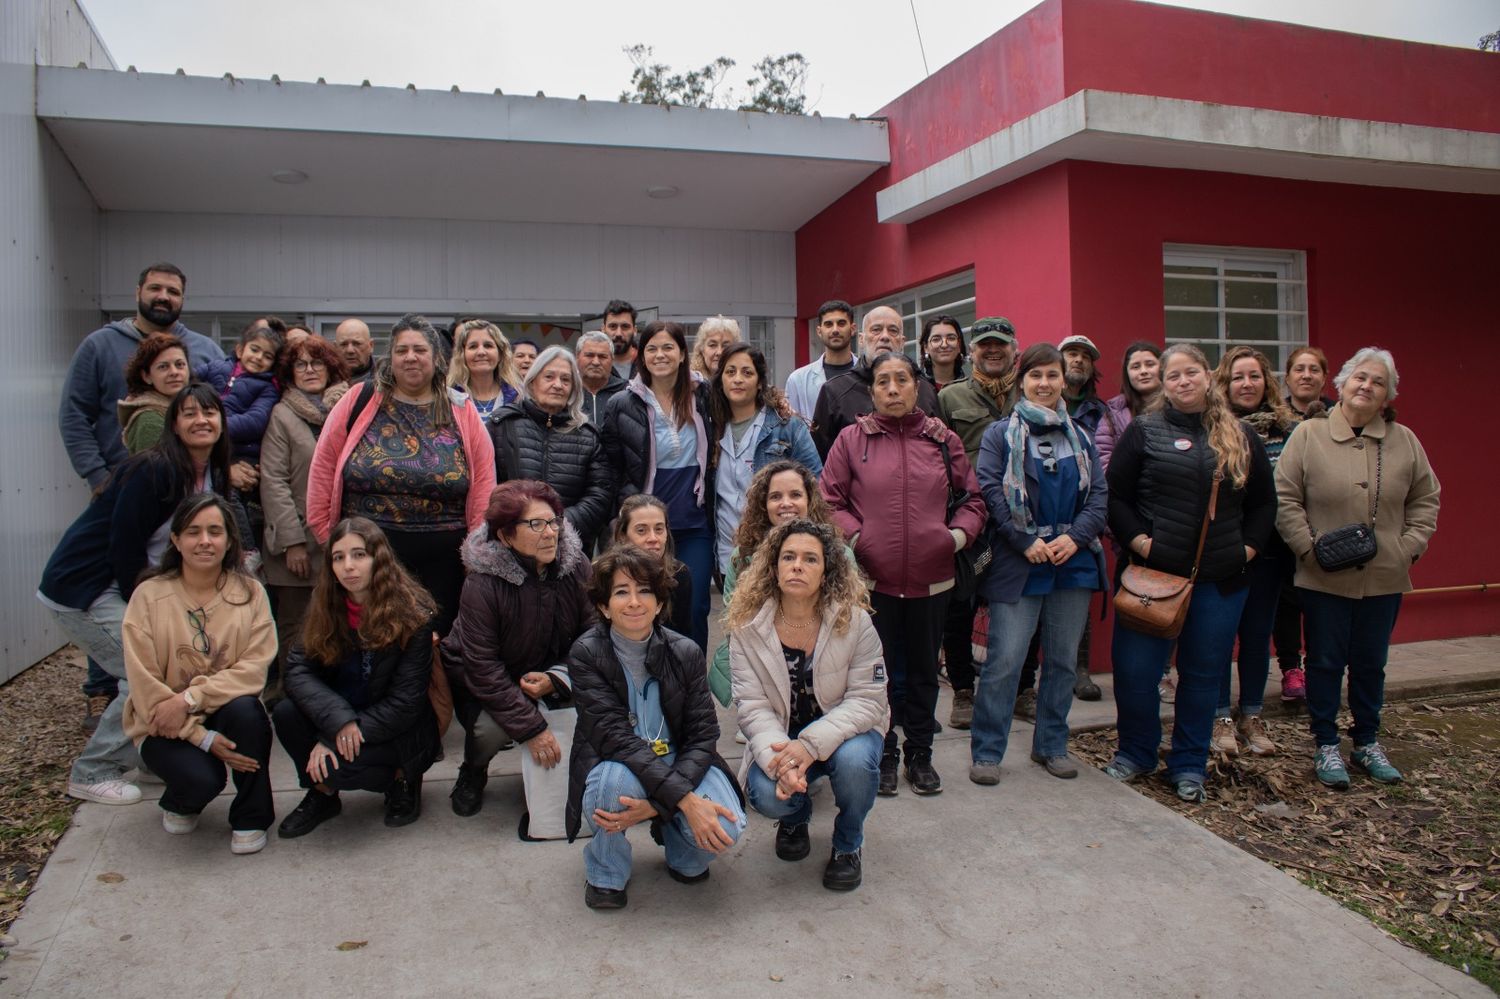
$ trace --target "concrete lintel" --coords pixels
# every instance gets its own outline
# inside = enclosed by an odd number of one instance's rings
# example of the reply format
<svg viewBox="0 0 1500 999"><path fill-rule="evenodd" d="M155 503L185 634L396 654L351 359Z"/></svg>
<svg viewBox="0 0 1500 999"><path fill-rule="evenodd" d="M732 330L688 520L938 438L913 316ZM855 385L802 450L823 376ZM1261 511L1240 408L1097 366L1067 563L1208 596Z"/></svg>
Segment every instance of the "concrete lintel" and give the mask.
<svg viewBox="0 0 1500 999"><path fill-rule="evenodd" d="M1234 172L1299 179L1500 195L1500 134L1305 114L1124 93L1084 90L990 135L971 146L877 192L877 215L881 222L910 223L1064 159Z"/></svg>
<svg viewBox="0 0 1500 999"><path fill-rule="evenodd" d="M37 117L41 119L344 133L436 139L463 139L601 147L664 149L832 160L883 165L890 160L885 122L631 104L608 100L588 100L205 77L39 66L37 70Z"/></svg>

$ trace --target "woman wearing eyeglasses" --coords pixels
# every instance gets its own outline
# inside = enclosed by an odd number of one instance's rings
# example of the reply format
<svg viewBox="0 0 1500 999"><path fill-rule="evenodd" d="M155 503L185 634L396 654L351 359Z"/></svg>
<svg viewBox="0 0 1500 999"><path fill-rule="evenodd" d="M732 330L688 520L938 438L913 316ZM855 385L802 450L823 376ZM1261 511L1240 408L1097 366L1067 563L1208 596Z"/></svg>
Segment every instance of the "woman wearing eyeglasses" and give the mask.
<svg viewBox="0 0 1500 999"><path fill-rule="evenodd" d="M946 315L940 315L926 321L919 338L919 349L922 370L939 392L948 385L964 377L964 363L968 355L961 326L954 317Z"/></svg>
<svg viewBox="0 0 1500 999"><path fill-rule="evenodd" d="M595 613L586 592L590 569L578 534L563 516L563 504L552 486L533 480L512 480L494 488L483 525L471 532L462 549L467 574L454 626L442 646L445 667L453 680L456 712L466 731L464 759L451 796L454 813L470 817L480 811L490 760L511 740L523 744L537 766L550 770L562 760L563 750L537 705L560 707L571 698L567 656L574 640L595 621Z"/></svg>
<svg viewBox="0 0 1500 999"><path fill-rule="evenodd" d="M287 653L300 636L303 617L322 562L322 549L307 522L307 494L309 473L318 439L331 408L347 390L344 365L335 347L323 338L307 336L284 349L276 374L285 391L272 411L262 442L259 491L265 522L262 548L265 580L275 602L279 649L276 677L267 696L269 704L277 695L287 667Z"/></svg>
<svg viewBox="0 0 1500 999"><path fill-rule="evenodd" d="M274 811L269 770L271 726L259 697L277 646L268 598L259 583L240 569L243 555L233 516L225 499L210 492L185 498L170 521L169 544L159 566L136 586L123 618L124 662L130 688L122 719L125 733L136 742L142 761L166 785L159 801L165 831L178 836L194 832L203 810L220 794L232 772L236 791L228 812L232 854L253 854L264 848Z"/></svg>
<svg viewBox="0 0 1500 999"><path fill-rule="evenodd" d="M1064 399L1064 359L1055 346L1046 343L1029 346L1019 360L1020 398L1011 414L984 431L976 473L998 537L994 562L981 587L990 609L987 662L980 674L971 733L971 781L985 786L999 783L1023 663L1031 637L1040 628L1044 657L1030 758L1057 778L1076 778L1078 770L1067 754L1068 716L1073 697L1077 653L1093 592L1105 587L1106 572L1099 537L1107 523L1108 495L1101 464L1087 433L1069 416Z"/></svg>

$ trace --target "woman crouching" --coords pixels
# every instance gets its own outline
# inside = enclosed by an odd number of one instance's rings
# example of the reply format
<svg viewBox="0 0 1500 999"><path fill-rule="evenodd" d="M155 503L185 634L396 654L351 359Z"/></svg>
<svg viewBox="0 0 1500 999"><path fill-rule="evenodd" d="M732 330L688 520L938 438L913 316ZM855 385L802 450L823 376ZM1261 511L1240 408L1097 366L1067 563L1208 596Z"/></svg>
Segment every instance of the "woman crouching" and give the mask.
<svg viewBox="0 0 1500 999"><path fill-rule="evenodd" d="M571 648L570 673L579 718L571 755L567 831L570 842L586 821L593 836L585 851L585 904L594 909L623 909L632 865L627 829L650 820L654 838L664 845L669 875L684 885L706 881L711 859L733 846L744 830L743 795L716 747L720 731L707 684L703 652L694 640L661 628L657 619L669 595L671 582L661 560L632 545L612 548L595 560L589 594L603 620L584 633Z"/></svg>
<svg viewBox="0 0 1500 999"><path fill-rule="evenodd" d="M306 615L301 642L289 651L285 696L272 713L278 738L297 768L299 783L308 790L303 800L278 828L280 838L301 837L341 811L340 790L362 790L385 794L385 825L398 828L419 818L422 776L441 752L436 717L427 695L432 668L434 600L400 564L383 532L367 518L353 516L336 524Z"/></svg>
<svg viewBox="0 0 1500 999"><path fill-rule="evenodd" d="M844 892L860 886L863 823L875 801L880 776L879 767L889 715L882 645L870 617L867 591L833 526L797 519L773 529L758 550L731 603L727 619L733 689L739 724L749 743L741 774L754 809L779 821L774 848L779 859L798 862L809 854L810 782L829 777L838 814L834 824L832 853L822 878L825 888Z"/></svg>

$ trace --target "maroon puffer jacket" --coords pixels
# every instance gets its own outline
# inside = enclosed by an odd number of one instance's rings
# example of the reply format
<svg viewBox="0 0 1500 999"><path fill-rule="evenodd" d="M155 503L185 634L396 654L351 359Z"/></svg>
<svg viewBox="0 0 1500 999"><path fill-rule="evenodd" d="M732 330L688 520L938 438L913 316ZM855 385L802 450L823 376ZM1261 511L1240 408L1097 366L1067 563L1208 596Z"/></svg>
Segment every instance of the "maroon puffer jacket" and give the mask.
<svg viewBox="0 0 1500 999"><path fill-rule="evenodd" d="M949 528L963 530L968 545L978 536L988 515L961 439L938 419L916 408L901 419L869 413L841 431L830 450L820 480L820 490L834 511L834 522L854 543L855 557L881 593L907 598L927 596L944 589L954 579L954 544ZM946 440L951 457L954 490L969 492L968 500L945 522L949 482L938 440Z"/></svg>

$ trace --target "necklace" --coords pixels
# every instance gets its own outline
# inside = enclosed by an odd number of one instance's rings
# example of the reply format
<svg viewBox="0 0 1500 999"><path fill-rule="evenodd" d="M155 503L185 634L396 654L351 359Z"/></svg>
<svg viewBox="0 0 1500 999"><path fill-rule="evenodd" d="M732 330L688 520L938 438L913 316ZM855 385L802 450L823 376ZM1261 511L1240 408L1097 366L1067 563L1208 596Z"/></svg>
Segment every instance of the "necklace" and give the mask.
<svg viewBox="0 0 1500 999"><path fill-rule="evenodd" d="M792 622L787 618L782 610L778 606L777 616L782 624L795 631L805 631L812 627L817 622L816 618L810 620L805 623L800 624L796 624Z"/></svg>

